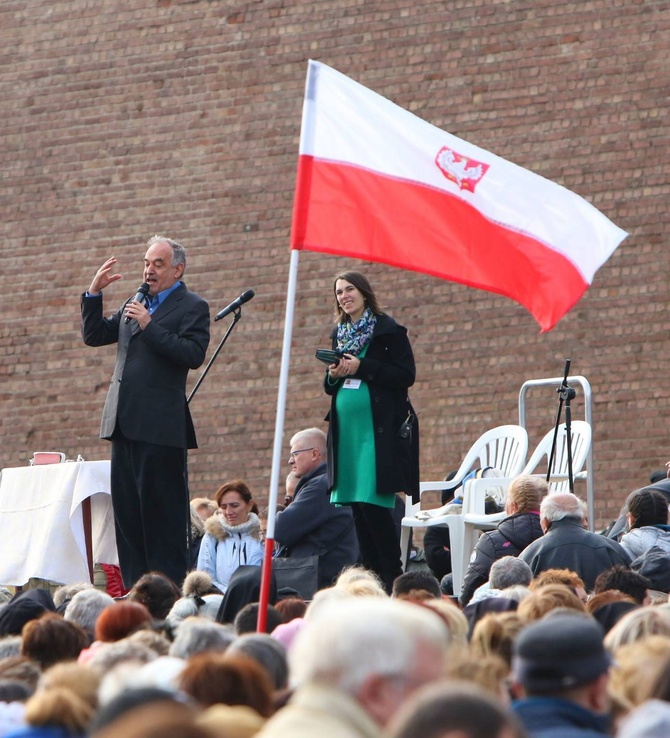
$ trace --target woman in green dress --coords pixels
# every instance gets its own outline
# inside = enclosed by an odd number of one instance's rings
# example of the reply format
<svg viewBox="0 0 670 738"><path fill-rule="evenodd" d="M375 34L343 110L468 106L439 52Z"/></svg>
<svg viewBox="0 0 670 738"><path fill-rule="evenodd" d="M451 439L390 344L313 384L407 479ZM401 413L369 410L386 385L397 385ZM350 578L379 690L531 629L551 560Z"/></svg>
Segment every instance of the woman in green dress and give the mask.
<svg viewBox="0 0 670 738"><path fill-rule="evenodd" d="M328 472L332 503L352 505L361 554L361 564L378 574L390 593L394 578L402 572L400 549L393 513L397 493L402 492L416 498L419 490L419 454L418 423L408 397L408 389L415 382L415 362L406 329L382 311L367 278L359 272L349 271L338 275L334 280L337 326L331 336L333 348L344 353L339 362L329 366L324 382L324 389L331 398L328 440Z"/></svg>

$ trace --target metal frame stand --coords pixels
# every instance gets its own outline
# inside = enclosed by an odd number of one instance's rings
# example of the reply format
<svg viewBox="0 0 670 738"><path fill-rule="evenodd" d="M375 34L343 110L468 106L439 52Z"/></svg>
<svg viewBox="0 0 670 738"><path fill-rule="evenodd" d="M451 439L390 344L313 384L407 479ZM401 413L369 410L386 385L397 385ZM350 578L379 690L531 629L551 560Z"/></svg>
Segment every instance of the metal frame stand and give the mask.
<svg viewBox="0 0 670 738"><path fill-rule="evenodd" d="M557 392L566 394L566 396L561 398L561 403L566 402L566 423L568 422L569 400L575 397L577 393L568 385L570 383L579 385L582 389L584 397L585 415L585 420L593 430L592 409L592 397L590 384L586 378L580 375L568 376L569 368L569 363L565 375L561 377L548 378L525 381L520 390L518 402L519 424L526 429L526 396L529 390L535 387L552 386L557 387ZM595 531L594 471L593 456L593 441L589 448L586 461L586 471L587 505L589 524L589 530ZM557 426L560 418L561 407L559 404L559 416L557 420ZM572 392L567 393L566 388ZM567 394L572 395L569 399Z"/></svg>

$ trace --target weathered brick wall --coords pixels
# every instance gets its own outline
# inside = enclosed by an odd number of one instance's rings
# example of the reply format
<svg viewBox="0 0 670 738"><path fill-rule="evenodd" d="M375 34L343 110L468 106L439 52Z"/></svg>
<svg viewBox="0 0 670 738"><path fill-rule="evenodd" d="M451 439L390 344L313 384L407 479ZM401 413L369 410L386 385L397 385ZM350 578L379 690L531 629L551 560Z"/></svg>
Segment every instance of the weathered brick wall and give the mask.
<svg viewBox="0 0 670 738"><path fill-rule="evenodd" d="M666 329L668 154L668 72L670 5L662 0L587 0L559 3L548 0L461 0L451 3L347 0L325 2L140 0L107 1L5 0L0 4L0 152L3 253L0 341L2 467L25 464L34 450L59 449L91 459L107 457L108 445L96 437L115 350L84 348L79 337L78 298L105 257L116 254L124 279L106 291L109 313L140 284L144 241L158 230L180 239L189 248L188 285L209 300L214 313L250 286L256 294L192 403L201 447L190 459L192 493L209 494L225 479L242 475L262 499L268 489L289 262L288 246L306 59L318 58L442 128L562 184L584 196L631 235L598 274L589 293L553 331L542 336L526 311L507 299L381 265L353 264L367 273L388 311L409 327L420 374L412 395L421 417L423 478L434 478L455 467L474 438L493 425L516 421L518 391L525 380L561 375L566 357L593 386L597 509L600 522L612 518L626 493L641 483L670 456L665 416L670 399ZM304 252L300 260L285 437L301 427L321 423L327 408L313 349L325 345L331 324L331 277L351 261ZM553 388L528 396L532 444L553 424L558 401ZM224 333L228 320L214 325L210 356ZM579 400L573 415L584 415Z"/></svg>

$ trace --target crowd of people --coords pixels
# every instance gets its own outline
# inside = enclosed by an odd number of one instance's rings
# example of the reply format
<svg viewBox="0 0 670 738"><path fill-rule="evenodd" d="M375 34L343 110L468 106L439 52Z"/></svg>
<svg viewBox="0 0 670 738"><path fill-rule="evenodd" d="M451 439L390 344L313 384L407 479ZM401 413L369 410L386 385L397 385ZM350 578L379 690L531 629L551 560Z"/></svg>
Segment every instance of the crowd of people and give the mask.
<svg viewBox="0 0 670 738"><path fill-rule="evenodd" d="M322 389L330 400L327 432L310 426L291 436L285 499L276 512L273 553L263 541L264 517L244 480L227 481L209 498L188 501L186 453L197 444L185 394L187 372L202 365L209 342L209 307L183 283L186 249L173 239L157 235L148 242L140 290L109 317L103 317L103 290L121 278L114 256L104 261L81 299L83 339L90 347L117 343L116 365L102 416L101 437L111 441L111 488L121 571L108 571L108 593L85 584L10 594L0 610L0 738L158 738L312 737L337 738L549 738L612 735L628 738L670 735L670 534L667 491L661 481L631 493L618 520L602 535L587 530L585 504L571 492L551 492L545 480L532 476L517 477L508 489L504 520L478 540L459 599L450 590L449 530L436 526L425 534L426 567L416 563L403 573L397 512L401 499L419 494L419 425L408 394L417 374L407 329L385 312L365 275L355 271L341 272L332 282L335 321ZM269 553L274 563L267 609L260 613L261 566ZM285 579L296 564L302 579Z"/></svg>
<svg viewBox="0 0 670 738"><path fill-rule="evenodd" d="M443 584L425 567L414 567L394 579L390 594L377 574L359 564L345 567L329 586L321 587L308 602L288 588L272 587L265 632L257 632L260 566L243 564L231 575L223 594L205 571L193 570L180 588L160 571L143 575L124 597L115 598L89 583L15 592L1 591L0 620L0 738L159 738L279 738L321 735L331 738L540 738L555 736L666 736L670 730L670 605L667 593L652 590L648 579L624 564L602 568L590 587L574 570L550 568L535 572L521 556L502 555L492 562L488 575L466 607L443 592Z"/></svg>

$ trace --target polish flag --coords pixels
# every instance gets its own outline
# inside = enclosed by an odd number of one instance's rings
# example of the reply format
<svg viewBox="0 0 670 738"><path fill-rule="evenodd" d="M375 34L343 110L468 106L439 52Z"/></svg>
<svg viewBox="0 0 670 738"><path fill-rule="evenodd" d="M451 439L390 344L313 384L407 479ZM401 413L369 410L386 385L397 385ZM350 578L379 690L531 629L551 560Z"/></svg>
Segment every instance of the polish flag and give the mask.
<svg viewBox="0 0 670 738"><path fill-rule="evenodd" d="M563 187L435 127L320 62L309 62L303 111L298 169L290 248L346 256L415 271L504 295L526 307L545 331L549 330L579 301L597 271L627 235L584 199Z"/></svg>

